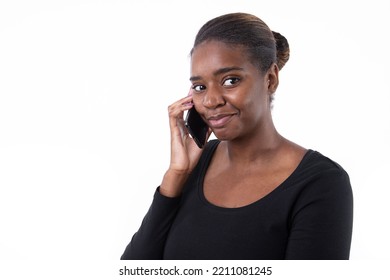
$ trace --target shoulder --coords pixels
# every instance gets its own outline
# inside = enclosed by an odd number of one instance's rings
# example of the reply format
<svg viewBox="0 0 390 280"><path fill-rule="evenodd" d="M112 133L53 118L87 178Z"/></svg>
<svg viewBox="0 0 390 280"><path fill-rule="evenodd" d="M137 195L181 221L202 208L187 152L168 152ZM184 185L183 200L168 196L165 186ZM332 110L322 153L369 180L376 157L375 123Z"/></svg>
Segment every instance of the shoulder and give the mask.
<svg viewBox="0 0 390 280"><path fill-rule="evenodd" d="M209 150L213 150L217 147L220 142L220 140L216 139L211 139L213 140L209 140L206 144L204 150L204 151Z"/></svg>
<svg viewBox="0 0 390 280"><path fill-rule="evenodd" d="M202 181L208 166L215 151L220 141L216 139L214 140L215 139L208 141L204 147L201 155L199 160L194 169L191 173L188 179L184 188L184 194L188 191L194 189Z"/></svg>
<svg viewBox="0 0 390 280"><path fill-rule="evenodd" d="M329 158L320 153L320 152L309 149L306 153L297 169L299 175L313 176L317 177L326 176L324 175L331 176L344 176L348 177L348 174L340 164Z"/></svg>
<svg viewBox="0 0 390 280"><path fill-rule="evenodd" d="M322 197L326 196L335 197L352 197L352 190L348 173L340 164L318 152L313 150L308 150L294 174L294 181L301 186L301 195L304 194L311 196L315 196L319 195Z"/></svg>
<svg viewBox="0 0 390 280"><path fill-rule="evenodd" d="M301 198L305 197L311 200L324 199L329 199L333 201L340 201L341 203L352 202L352 189L349 176L348 174L340 164L318 152L313 150L308 150L300 165L297 169L296 180L300 180L301 190Z"/></svg>
<svg viewBox="0 0 390 280"><path fill-rule="evenodd" d="M220 142L218 139L213 139L209 141L208 141L204 147L201 157L199 161L201 163L205 162L206 163L208 164L216 149Z"/></svg>

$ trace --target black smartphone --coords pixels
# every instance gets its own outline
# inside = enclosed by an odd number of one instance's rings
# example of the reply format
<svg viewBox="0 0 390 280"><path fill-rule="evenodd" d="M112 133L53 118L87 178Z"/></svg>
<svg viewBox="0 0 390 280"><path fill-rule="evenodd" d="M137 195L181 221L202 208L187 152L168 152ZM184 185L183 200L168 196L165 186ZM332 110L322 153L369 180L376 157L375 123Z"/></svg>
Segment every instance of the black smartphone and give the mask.
<svg viewBox="0 0 390 280"><path fill-rule="evenodd" d="M206 139L208 131L208 127L194 107L192 107L187 113L185 120L185 125L189 133L194 140L200 149L201 147L202 149L205 144L207 139Z"/></svg>

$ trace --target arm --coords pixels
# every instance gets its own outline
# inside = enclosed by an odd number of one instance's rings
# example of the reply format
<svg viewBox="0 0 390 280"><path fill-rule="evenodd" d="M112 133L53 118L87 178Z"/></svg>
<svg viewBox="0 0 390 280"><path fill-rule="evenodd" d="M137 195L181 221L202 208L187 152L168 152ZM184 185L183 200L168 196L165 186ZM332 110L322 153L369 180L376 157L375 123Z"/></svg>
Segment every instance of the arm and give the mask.
<svg viewBox="0 0 390 280"><path fill-rule="evenodd" d="M330 260L345 259L349 259L352 232L353 212L353 197L349 178L346 172L342 170L333 170L323 174L303 190L298 199L292 215L291 229L286 252L286 259L308 259L315 260L326 259Z"/></svg>
<svg viewBox="0 0 390 280"><path fill-rule="evenodd" d="M180 199L183 187L189 176L199 159L202 151L190 137L184 125L183 115L184 111L192 108L192 95L181 99L169 106L169 120L171 136L171 150L170 165L164 176L160 186L154 196L153 202L138 231L133 237L122 256L121 259L162 259L166 239L171 225L179 207Z"/></svg>
<svg viewBox="0 0 390 280"><path fill-rule="evenodd" d="M169 117L169 121L171 136L171 145L170 164L168 169L164 176L163 180L160 186L160 190L163 195L170 197L175 197L180 195L182 191L185 182L199 160L203 149L198 148L195 142L190 136L186 128L185 128L183 116L185 111L190 109L193 107L192 100L192 94L186 97L179 100L168 107ZM211 135L211 130L208 131L207 139Z"/></svg>
<svg viewBox="0 0 390 280"><path fill-rule="evenodd" d="M175 198L171 198L161 195L158 189L155 193L153 201L139 229L135 234L121 257L122 260L141 259L162 259L166 238L170 228L170 226L176 214L179 205L180 199L179 197Z"/></svg>

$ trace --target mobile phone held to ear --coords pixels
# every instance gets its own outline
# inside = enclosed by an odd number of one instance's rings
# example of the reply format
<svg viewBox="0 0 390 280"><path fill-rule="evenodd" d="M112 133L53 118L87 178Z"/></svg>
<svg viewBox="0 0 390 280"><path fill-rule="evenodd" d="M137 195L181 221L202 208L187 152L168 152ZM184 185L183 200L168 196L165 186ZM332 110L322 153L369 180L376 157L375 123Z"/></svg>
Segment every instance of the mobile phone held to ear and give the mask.
<svg viewBox="0 0 390 280"><path fill-rule="evenodd" d="M185 120L185 125L189 133L194 140L198 147L202 149L205 144L207 139L206 139L208 131L208 127L194 107L192 107L192 108L188 110Z"/></svg>

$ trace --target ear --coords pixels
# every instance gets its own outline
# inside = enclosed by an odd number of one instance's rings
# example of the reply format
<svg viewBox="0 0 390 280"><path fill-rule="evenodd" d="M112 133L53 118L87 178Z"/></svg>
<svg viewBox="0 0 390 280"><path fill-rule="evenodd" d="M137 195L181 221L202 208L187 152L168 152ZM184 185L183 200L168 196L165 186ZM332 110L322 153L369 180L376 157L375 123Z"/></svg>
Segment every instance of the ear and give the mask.
<svg viewBox="0 0 390 280"><path fill-rule="evenodd" d="M268 87L269 94L271 95L275 93L278 87L279 81L278 74L279 76L279 69L275 62L273 63L270 68L267 72L265 76Z"/></svg>

